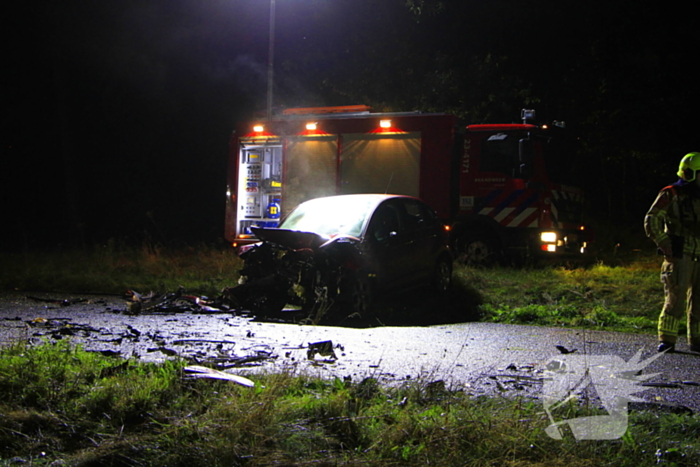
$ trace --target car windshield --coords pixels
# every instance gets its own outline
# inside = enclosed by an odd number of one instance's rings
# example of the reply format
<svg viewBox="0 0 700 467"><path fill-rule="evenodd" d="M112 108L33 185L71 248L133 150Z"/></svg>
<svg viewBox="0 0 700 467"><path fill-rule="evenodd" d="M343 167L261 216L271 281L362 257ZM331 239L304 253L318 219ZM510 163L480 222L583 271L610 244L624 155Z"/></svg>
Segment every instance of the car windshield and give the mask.
<svg viewBox="0 0 700 467"><path fill-rule="evenodd" d="M360 197L326 197L308 201L298 206L280 226L281 229L295 230L315 233L327 236L341 235L361 236L366 219L371 216L377 199Z"/></svg>

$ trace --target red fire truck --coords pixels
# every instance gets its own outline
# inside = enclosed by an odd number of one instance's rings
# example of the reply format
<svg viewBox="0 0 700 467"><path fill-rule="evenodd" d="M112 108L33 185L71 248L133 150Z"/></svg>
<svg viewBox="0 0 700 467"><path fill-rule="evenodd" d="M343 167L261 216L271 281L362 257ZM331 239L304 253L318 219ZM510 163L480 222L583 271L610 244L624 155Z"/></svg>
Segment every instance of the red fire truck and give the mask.
<svg viewBox="0 0 700 467"><path fill-rule="evenodd" d="M413 112L375 113L364 105L326 108L290 109L271 121L250 122L238 125L231 139L228 174L225 238L236 245L257 241L250 230L252 226L273 227L298 204L309 199L337 194L384 193L416 196L431 205L450 231L451 244L457 258L474 263L486 263L506 255L547 256L582 255L587 249L587 234L582 223L584 192L559 180L564 154L557 155L552 136L556 129L533 124L534 111L523 111L523 123L470 125L460 129L454 115Z"/></svg>

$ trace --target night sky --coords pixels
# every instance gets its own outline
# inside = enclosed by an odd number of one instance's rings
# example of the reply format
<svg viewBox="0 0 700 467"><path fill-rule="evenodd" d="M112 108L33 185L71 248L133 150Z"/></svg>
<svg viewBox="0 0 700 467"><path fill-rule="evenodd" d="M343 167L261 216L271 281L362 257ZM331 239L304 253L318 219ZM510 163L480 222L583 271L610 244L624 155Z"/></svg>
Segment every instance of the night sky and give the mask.
<svg viewBox="0 0 700 467"><path fill-rule="evenodd" d="M146 239L175 245L220 241L223 235L225 171L229 137L235 122L265 115L269 0L73 0L62 2L42 0L4 7L1 204L4 229L0 234L3 249L100 244L112 238L135 243ZM700 150L697 128L698 86L694 74L699 39L690 14L623 0L581 1L276 0L274 108L366 104L378 110L451 111L468 123L515 121L522 107L535 108L544 119L565 120L582 141L578 164L585 164L592 201L601 218L618 219L627 215L633 228L662 184L674 182L674 170L683 153Z"/></svg>

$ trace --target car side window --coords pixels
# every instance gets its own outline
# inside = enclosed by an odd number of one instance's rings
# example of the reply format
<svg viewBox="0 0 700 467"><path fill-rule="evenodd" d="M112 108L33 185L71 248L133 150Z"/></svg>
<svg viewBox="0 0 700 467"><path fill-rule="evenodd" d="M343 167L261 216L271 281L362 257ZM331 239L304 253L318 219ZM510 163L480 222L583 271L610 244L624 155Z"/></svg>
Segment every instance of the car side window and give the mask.
<svg viewBox="0 0 700 467"><path fill-rule="evenodd" d="M403 213L405 231L412 231L424 228L430 226L432 217L430 214L429 209L422 203L416 200L405 200L403 204L404 208Z"/></svg>
<svg viewBox="0 0 700 467"><path fill-rule="evenodd" d="M384 203L378 207L373 215L368 229L368 233L371 238L377 241L382 242L387 241L393 233L395 234L399 233L401 226L399 219L399 214L395 206L388 203Z"/></svg>

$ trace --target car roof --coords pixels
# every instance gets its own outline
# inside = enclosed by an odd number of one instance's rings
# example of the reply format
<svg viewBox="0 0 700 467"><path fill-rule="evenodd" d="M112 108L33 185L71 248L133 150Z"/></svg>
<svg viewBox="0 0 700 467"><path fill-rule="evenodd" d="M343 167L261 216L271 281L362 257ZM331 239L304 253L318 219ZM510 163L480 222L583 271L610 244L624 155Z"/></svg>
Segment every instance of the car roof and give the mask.
<svg viewBox="0 0 700 467"><path fill-rule="evenodd" d="M355 199L359 200L370 201L374 203L375 207L385 200L392 199L419 199L414 197L404 195L384 194L347 194L345 195L337 195L324 197L314 198L306 201L302 204L313 201L317 199L328 199L332 198L341 200L342 199Z"/></svg>
<svg viewBox="0 0 700 467"><path fill-rule="evenodd" d="M331 230L354 236L359 238L363 236L370 220L379 207L385 202L393 200L412 200L420 202L417 198L403 195L381 194L350 194L313 198L300 204L284 218L278 228L282 229L304 231L329 235ZM326 215L319 217L318 213L326 212ZM308 215L315 211L315 215ZM323 211L330 209L333 211Z"/></svg>

